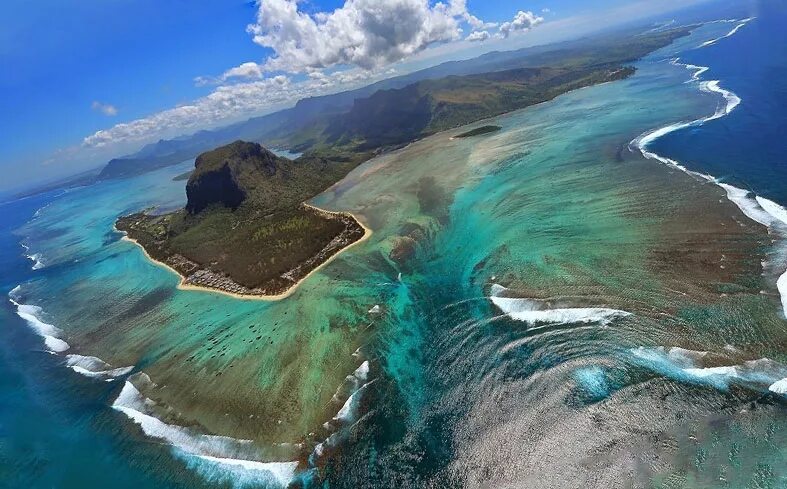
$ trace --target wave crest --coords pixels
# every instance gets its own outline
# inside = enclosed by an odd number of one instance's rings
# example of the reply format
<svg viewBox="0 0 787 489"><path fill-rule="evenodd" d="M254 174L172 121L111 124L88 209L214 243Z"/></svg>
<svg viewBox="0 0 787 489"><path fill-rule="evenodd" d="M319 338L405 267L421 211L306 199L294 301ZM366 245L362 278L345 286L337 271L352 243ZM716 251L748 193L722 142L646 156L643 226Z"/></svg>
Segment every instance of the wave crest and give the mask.
<svg viewBox="0 0 787 489"><path fill-rule="evenodd" d="M776 232L783 238L787 238L787 209L771 200L756 195L749 191L723 182L711 175L690 170L675 160L656 154L648 149L650 144L668 134L689 127L700 126L708 122L728 115L739 106L742 101L736 94L720 87L720 80L700 81L700 76L710 68L680 62L679 58L674 58L671 63L694 71L691 81L699 82L699 89L706 92L720 94L726 103L719 106L714 114L691 121L675 123L643 133L629 144L629 148L638 150L643 156L680 170L696 178L710 182L724 189L728 199L732 202L749 218L767 227L770 232ZM782 307L782 312L787 318L787 270L783 270L779 274L776 284ZM713 42L735 34L741 27L754 18L743 19L731 32Z"/></svg>
<svg viewBox="0 0 787 489"><path fill-rule="evenodd" d="M490 301L504 313L515 320L524 322L531 326L547 323L552 324L597 323L604 325L608 324L613 320L631 315L631 313L616 309L595 307L585 308L550 308L542 301L525 298L513 298L501 296L509 289L494 283L491 290Z"/></svg>
<svg viewBox="0 0 787 489"><path fill-rule="evenodd" d="M262 482L273 483L285 487L295 478L298 461L274 462L262 462L260 451L251 440L242 440L224 436L203 434L191 428L166 423L156 416L154 410L157 405L153 400L143 396L132 382L153 385L148 376L141 372L129 377L113 404L112 408L128 416L135 424L139 425L145 435L164 441L176 449L175 454L185 458L190 466L210 479L225 478L233 473L243 470L243 480L252 479L258 484ZM216 473L220 468L223 473Z"/></svg>

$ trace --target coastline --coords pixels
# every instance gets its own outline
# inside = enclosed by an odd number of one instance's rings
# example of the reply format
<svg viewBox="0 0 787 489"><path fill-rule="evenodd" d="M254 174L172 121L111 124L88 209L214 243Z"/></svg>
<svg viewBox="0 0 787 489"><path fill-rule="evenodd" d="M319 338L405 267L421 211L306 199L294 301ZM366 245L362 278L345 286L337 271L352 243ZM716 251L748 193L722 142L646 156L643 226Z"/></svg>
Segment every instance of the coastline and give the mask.
<svg viewBox="0 0 787 489"><path fill-rule="evenodd" d="M368 240L374 232L355 215L349 212L342 212L325 210L304 202L303 205L319 213L352 218L364 231L363 236L335 252L324 261L314 268L283 292L272 295L239 294L220 289L190 284L186 282L188 278L169 265L152 257L141 243L130 237L124 231L121 240L133 243L141 249L145 257L153 263L179 276L178 290L207 292L219 294L241 300L254 300L274 302L288 298L295 292L302 283L341 254L355 246ZM120 232L117 228L113 226L114 230Z"/></svg>
<svg viewBox="0 0 787 489"><path fill-rule="evenodd" d="M729 201L736 205L743 215L766 228L769 234L775 235L782 240L787 239L787 210L777 203L744 189L733 186L712 175L692 170L677 161L657 154L649 149L649 145L660 138L673 132L688 128L701 126L708 122L728 116L743 102L735 93L720 86L721 80L702 80L701 76L711 68L680 62L680 58L673 58L670 63L693 72L689 81L698 84L698 89L703 92L718 94L724 102L714 113L691 121L682 121L647 131L629 143L629 148L638 150L645 158L657 161L667 166L675 168L694 178L716 185L724 190ZM787 270L780 269L775 271L777 276L775 286L782 308L782 314L787 318ZM725 35L699 45L696 49L701 49L733 35L756 17L751 17L738 21L735 27Z"/></svg>

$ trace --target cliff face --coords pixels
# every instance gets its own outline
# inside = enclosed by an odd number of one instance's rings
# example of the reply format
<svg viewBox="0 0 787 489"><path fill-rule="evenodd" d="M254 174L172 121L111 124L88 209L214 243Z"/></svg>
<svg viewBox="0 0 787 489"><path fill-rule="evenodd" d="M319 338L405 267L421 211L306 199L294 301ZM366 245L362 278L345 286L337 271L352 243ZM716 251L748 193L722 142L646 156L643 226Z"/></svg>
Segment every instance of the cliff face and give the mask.
<svg viewBox="0 0 787 489"><path fill-rule="evenodd" d="M196 214L210 206L216 204L235 209L241 205L258 185L258 180L272 177L280 171L280 158L256 143L238 141L202 154L196 159L195 170L189 179L186 187L187 199L186 210L191 214Z"/></svg>
<svg viewBox="0 0 787 489"><path fill-rule="evenodd" d="M196 214L212 204L220 204L235 209L245 200L246 194L240 187L234 177L229 165L225 164L218 169L203 173L196 179L190 178L186 186L187 202L186 209L191 214Z"/></svg>

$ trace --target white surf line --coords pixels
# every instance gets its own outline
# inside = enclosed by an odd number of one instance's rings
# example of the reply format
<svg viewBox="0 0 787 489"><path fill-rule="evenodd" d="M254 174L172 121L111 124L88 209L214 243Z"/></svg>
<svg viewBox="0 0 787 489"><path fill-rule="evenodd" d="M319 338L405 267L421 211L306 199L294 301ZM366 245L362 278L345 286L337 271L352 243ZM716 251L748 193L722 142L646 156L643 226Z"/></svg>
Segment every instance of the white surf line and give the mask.
<svg viewBox="0 0 787 489"><path fill-rule="evenodd" d="M554 325L582 323L599 323L605 326L615 319L631 315L631 313L617 309L593 307L589 308L547 308L542 301L524 298L507 298L500 295L508 289L498 284L493 284L489 300L504 313L515 320L524 322L531 326L546 323Z"/></svg>
<svg viewBox="0 0 787 489"><path fill-rule="evenodd" d="M285 487L295 478L298 461L276 462L264 462L257 459L259 450L254 446L252 441L216 435L208 435L186 427L165 423L155 416L152 409L157 405L154 401L143 396L130 380L151 382L145 373L138 373L126 380L123 388L111 407L124 414L140 427L146 436L163 441L183 454L194 457L200 461L215 464L219 469L222 465L228 469L242 469L250 475L256 475L259 480L274 480L278 485Z"/></svg>
<svg viewBox="0 0 787 489"><path fill-rule="evenodd" d="M76 372L87 377L103 380L110 382L116 378L123 376L129 373L133 370L133 366L114 368L109 364L97 357L74 354L70 354L66 356L66 366Z"/></svg>
<svg viewBox="0 0 787 489"><path fill-rule="evenodd" d="M30 247L23 242L18 244L25 250L24 256L35 263L33 265L31 270L37 270L43 268L46 264L43 262L42 253L35 253L31 254L29 253Z"/></svg>
<svg viewBox="0 0 787 489"><path fill-rule="evenodd" d="M25 320L33 331L44 339L44 343L48 352L54 354L61 354L70 349L70 345L62 339L63 331L51 324L45 322L42 318L43 311L41 307L33 305L21 304L20 297L21 286L17 286L8 293L9 301L16 306L18 316ZM69 368L82 375L107 381L111 381L130 372L134 366L115 368L97 357L70 354L65 356L65 365Z"/></svg>
<svg viewBox="0 0 787 489"><path fill-rule="evenodd" d="M729 115L742 101L736 94L721 87L720 80L700 81L700 76L707 71L709 67L680 63L678 58L674 58L671 63L694 71L691 81L699 82L699 89L709 93L716 93L722 96L725 103L718 106L714 114L691 121L675 123L644 133L630 143L629 148L635 148L645 157L678 169L688 174L717 185L725 190L728 199L732 202L749 218L767 227L769 231L777 234L782 238L787 238L787 209L768 199L755 195L748 191L723 182L711 175L690 170L678 162L648 150L649 145L666 134L689 127L700 126L706 123ZM776 284L782 305L782 312L787 318L787 269L780 274ZM728 37L738 31L734 28L731 34L722 37ZM752 18L743 20L742 24L749 22Z"/></svg>
<svg viewBox="0 0 787 489"><path fill-rule="evenodd" d="M154 416L151 409L155 404L152 400L145 398L130 381L126 380L123 388L117 399L113 402L112 407L128 416L132 421L139 425L147 436L165 441L186 455L193 456L220 469L242 470L262 481L272 481L285 488L295 476L298 461L278 462L263 462L243 455L253 455L255 450L250 440L239 440L228 437L200 434L188 428L167 424ZM39 306L20 304L20 285L9 292L9 299L17 308L17 314L26 321L33 331L43 338L48 352L59 355L71 348L61 337L63 333L59 328L43 321L41 317L43 311ZM65 366L82 375L110 382L129 373L134 367L115 368L97 357L70 354L65 356ZM138 373L130 378L147 379L146 374Z"/></svg>
<svg viewBox="0 0 787 489"><path fill-rule="evenodd" d="M349 436L348 430L358 421L358 406L362 395L365 390L375 380L368 380L370 368L369 360L365 360L352 374L347 376L332 398L333 403L340 403L342 391L350 393L335 416L329 421L323 424L323 428L332 433L326 439L315 446L309 458L309 465L314 467L317 461L323 454L326 447L335 447Z"/></svg>
<svg viewBox="0 0 787 489"><path fill-rule="evenodd" d="M776 394L787 395L787 377L776 382L769 386L769 391Z"/></svg>
<svg viewBox="0 0 787 489"><path fill-rule="evenodd" d="M42 309L38 306L23 304L17 301L21 300L18 295L22 286L17 286L8 293L9 300L17 309L16 313L21 318L26 321L28 325L36 334L44 339L44 343L48 352L53 353L62 353L70 348L67 342L61 339L62 331L53 325L45 322L41 319Z"/></svg>
<svg viewBox="0 0 787 489"><path fill-rule="evenodd" d="M787 366L767 358L746 361L729 365L705 366L709 352L688 350L676 347L669 348L661 347L638 347L630 350L635 363L677 381L708 385L725 391L733 383L760 391L766 390L777 395L787 395ZM726 355L714 355L718 358Z"/></svg>
<svg viewBox="0 0 787 489"><path fill-rule="evenodd" d="M732 22L739 22L733 29L723 36L704 42L697 47L702 48L713 45L721 40L732 36L738 32L739 30L749 22L755 19L757 17L749 17L749 18L738 20Z"/></svg>

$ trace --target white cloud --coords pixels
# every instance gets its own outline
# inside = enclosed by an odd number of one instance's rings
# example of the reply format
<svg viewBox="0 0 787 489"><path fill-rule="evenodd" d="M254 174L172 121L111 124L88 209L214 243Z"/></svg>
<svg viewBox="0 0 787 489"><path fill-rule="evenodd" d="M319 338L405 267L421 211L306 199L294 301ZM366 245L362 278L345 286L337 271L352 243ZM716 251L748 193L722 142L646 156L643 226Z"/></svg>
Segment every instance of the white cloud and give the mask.
<svg viewBox="0 0 787 489"><path fill-rule="evenodd" d="M191 103L172 108L132 122L118 124L108 129L99 131L83 139L83 146L99 148L109 144L148 140L162 134L206 127L221 121L236 119L242 115L251 114L265 106L275 106L300 95L299 87L293 85L286 76L279 76L254 82L218 87L210 94Z"/></svg>
<svg viewBox="0 0 787 489"><path fill-rule="evenodd" d="M274 53L263 66L269 71L304 72L311 69L319 69L343 65L349 65L370 69L399 61L426 48L431 44L461 39L461 22L485 25L481 21L468 13L464 0L453 0L448 4L440 3L430 6L428 0L347 0L343 6L331 12L321 12L311 15L299 10L298 0L260 0L256 23L248 27L255 43L272 49Z"/></svg>
<svg viewBox="0 0 787 489"><path fill-rule="evenodd" d="M493 37L497 39L507 39L511 34L521 32L526 32L544 21L544 18L537 15L530 11L518 11L513 20L505 22L499 25L497 33L493 36L486 29L497 26L496 24L481 23L482 27L479 27L465 38L468 41L474 42L485 41Z"/></svg>
<svg viewBox="0 0 787 489"><path fill-rule="evenodd" d="M489 32L484 30L485 31L475 31L468 35L466 39L468 41L474 42L475 41L484 41L490 38L491 36Z"/></svg>
<svg viewBox="0 0 787 489"><path fill-rule="evenodd" d="M218 85L210 94L195 101L136 120L119 124L84 138L82 147L106 149L116 144L122 146L163 137L170 137L205 128L225 124L285 107L304 97L321 95L355 87L373 80L391 76L390 64L412 58L434 44L462 40L462 26L473 29L466 41L482 41L492 38L503 39L514 33L528 30L544 20L530 12L519 11L513 20L500 25L486 22L469 13L465 0L446 0L436 3L431 0L345 0L343 6L331 12L308 13L300 10L301 0L258 0L257 23L247 26L255 43L272 49L273 55L260 63L246 62L234 67L215 77L199 77L194 80L199 85ZM295 81L280 73L293 73L301 81ZM498 32L489 34L496 27Z"/></svg>
<svg viewBox="0 0 787 489"><path fill-rule="evenodd" d="M499 28L499 33L502 37L506 38L513 33L527 31L544 21L544 18L536 15L530 11L519 11L512 21L501 24Z"/></svg>
<svg viewBox="0 0 787 489"><path fill-rule="evenodd" d="M369 70L352 69L328 74L322 71L313 71L306 80L294 82L287 76L281 75L250 82L219 86L210 94L191 103L186 104L126 123L120 123L108 129L99 131L83 139L82 146L86 148L103 148L116 144L125 145L135 142L143 142L163 137L181 135L189 132L239 120L284 107L304 97L326 94L342 89L348 89L380 78L392 76L396 72L391 69Z"/></svg>
<svg viewBox="0 0 787 489"><path fill-rule="evenodd" d="M486 22L469 13L466 4L466 0L454 0L450 2L449 8L449 12L452 16L462 18L473 30L483 30L497 27L498 24L493 22Z"/></svg>
<svg viewBox="0 0 787 489"><path fill-rule="evenodd" d="M247 81L264 78L264 73L263 68L260 64L253 62L245 62L224 72L220 77L209 77L201 76L194 79L197 86L212 85L216 85L231 81L243 80Z"/></svg>
<svg viewBox="0 0 787 489"><path fill-rule="evenodd" d="M91 105L91 109L95 111L100 112L107 116L113 116L117 115L118 111L116 107L110 104L106 104L98 101L94 101Z"/></svg>
<svg viewBox="0 0 787 489"><path fill-rule="evenodd" d="M254 78L262 78L263 74L262 67L258 64L254 62L247 62L223 72L221 79L225 81L234 78L245 78L249 79Z"/></svg>

